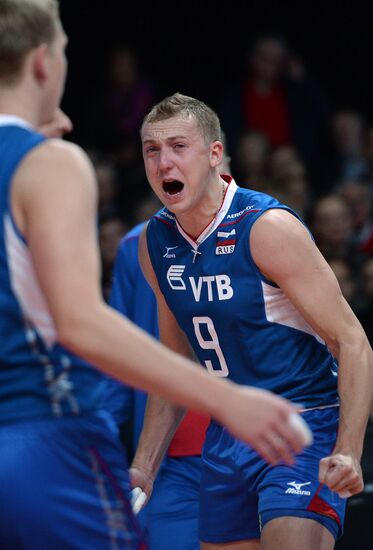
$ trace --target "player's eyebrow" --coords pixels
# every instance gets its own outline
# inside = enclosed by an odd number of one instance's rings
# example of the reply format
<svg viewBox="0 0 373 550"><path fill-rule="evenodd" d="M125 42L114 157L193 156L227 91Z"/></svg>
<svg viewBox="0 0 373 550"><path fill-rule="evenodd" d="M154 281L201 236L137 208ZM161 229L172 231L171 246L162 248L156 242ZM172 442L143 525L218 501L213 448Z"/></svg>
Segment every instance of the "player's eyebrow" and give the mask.
<svg viewBox="0 0 373 550"><path fill-rule="evenodd" d="M184 135L176 135L178 136L173 136L167 137L165 141L168 142L169 142L181 139L185 140L188 138ZM154 143L160 140L157 138L148 138L143 141L143 144Z"/></svg>
<svg viewBox="0 0 373 550"><path fill-rule="evenodd" d="M178 135L176 136L170 136L168 139L167 137L167 141L172 141L180 139L184 139L184 140L188 138L184 135Z"/></svg>

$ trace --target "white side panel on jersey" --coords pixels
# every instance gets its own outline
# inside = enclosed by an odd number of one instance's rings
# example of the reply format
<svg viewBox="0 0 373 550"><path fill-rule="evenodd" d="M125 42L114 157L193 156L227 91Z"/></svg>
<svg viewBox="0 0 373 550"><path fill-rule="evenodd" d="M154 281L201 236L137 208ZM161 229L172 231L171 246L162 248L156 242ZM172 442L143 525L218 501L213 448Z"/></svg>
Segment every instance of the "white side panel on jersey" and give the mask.
<svg viewBox="0 0 373 550"><path fill-rule="evenodd" d="M325 344L325 343L300 314L280 288L274 287L262 281L263 296L264 300L266 317L268 321L279 324L302 331L315 337L320 343Z"/></svg>
<svg viewBox="0 0 373 550"><path fill-rule="evenodd" d="M7 214L4 219L5 241L12 288L17 298L24 315L36 329L39 335L44 341L47 347L51 347L56 341L56 330L46 302L40 288L34 271L29 252L27 247L17 234L10 218Z"/></svg>

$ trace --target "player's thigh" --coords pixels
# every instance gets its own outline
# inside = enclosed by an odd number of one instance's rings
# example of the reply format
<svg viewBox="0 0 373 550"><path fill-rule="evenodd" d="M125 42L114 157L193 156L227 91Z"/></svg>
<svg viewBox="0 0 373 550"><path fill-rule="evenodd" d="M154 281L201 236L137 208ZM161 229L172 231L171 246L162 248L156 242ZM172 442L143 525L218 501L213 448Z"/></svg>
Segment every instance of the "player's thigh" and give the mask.
<svg viewBox="0 0 373 550"><path fill-rule="evenodd" d="M318 522L314 520L306 518L290 517L281 517L272 520L266 524L262 531L261 540L261 550L333 550L335 543L334 538L330 531Z"/></svg>
<svg viewBox="0 0 373 550"><path fill-rule="evenodd" d="M201 550L259 550L261 547L259 539L256 541L250 540L246 541L239 541L232 543L214 544L216 543L201 543Z"/></svg>

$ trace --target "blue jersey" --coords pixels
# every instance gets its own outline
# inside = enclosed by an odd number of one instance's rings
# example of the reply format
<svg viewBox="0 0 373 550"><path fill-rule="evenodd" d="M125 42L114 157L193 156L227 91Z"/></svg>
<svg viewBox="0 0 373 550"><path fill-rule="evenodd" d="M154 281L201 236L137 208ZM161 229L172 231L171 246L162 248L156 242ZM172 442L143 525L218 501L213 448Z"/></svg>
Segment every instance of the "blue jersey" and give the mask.
<svg viewBox="0 0 373 550"><path fill-rule="evenodd" d="M0 121L0 343L0 421L37 416L62 416L95 409L100 406L103 387L103 376L93 367L68 351L58 343L56 330L45 299L41 291L34 270L27 242L17 227L12 216L10 201L12 179L20 163L29 151L43 142L45 138L34 131L23 121L15 117L1 116Z"/></svg>
<svg viewBox="0 0 373 550"><path fill-rule="evenodd" d="M147 232L149 254L160 287L170 308L189 340L201 363L217 376L227 376L237 383L268 389L306 407L315 407L337 403L337 365L324 343L295 308L279 287L264 277L255 264L250 253L249 239L252 226L263 213L272 208L289 209L269 195L237 187L231 180L221 209L216 218L202 233L195 243L178 223L173 214L164 208L151 219Z"/></svg>

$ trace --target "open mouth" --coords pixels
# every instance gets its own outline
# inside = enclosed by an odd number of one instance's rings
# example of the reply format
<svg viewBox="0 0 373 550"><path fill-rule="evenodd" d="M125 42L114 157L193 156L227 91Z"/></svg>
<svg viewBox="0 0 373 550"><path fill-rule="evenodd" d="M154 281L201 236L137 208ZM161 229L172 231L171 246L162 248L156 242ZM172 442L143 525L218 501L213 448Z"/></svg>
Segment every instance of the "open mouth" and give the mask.
<svg viewBox="0 0 373 550"><path fill-rule="evenodd" d="M184 187L183 183L177 180L173 180L171 181L164 181L163 184L163 189L166 193L170 195L174 195L181 192Z"/></svg>

